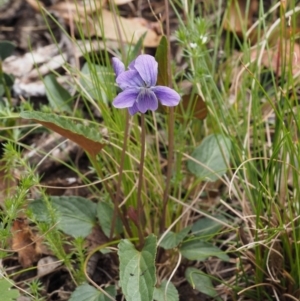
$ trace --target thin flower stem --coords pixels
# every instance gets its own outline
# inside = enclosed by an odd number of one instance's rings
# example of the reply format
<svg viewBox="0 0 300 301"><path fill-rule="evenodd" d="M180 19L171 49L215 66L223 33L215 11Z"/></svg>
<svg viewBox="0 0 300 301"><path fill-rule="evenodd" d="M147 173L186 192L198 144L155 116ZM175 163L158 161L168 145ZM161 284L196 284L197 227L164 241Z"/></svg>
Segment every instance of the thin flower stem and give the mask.
<svg viewBox="0 0 300 301"><path fill-rule="evenodd" d="M143 183L143 172L144 168L145 150L145 115L141 113L141 154L139 168L138 188L137 193L137 207L139 222L138 228L139 242L139 246L142 248L144 245L144 236L142 228L143 222L144 213L143 208L142 200L141 196Z"/></svg>
<svg viewBox="0 0 300 301"><path fill-rule="evenodd" d="M129 114L127 111L126 116L126 121L123 145L120 164L119 169L119 174L117 186L117 190L115 198L113 198L114 202L114 211L113 216L110 233L110 239L112 239L113 234L115 226L117 215L119 215L129 237L132 237L132 232L130 226L126 217L126 208L124 205L121 213L119 206L121 191L121 187L122 179L124 164L129 129ZM124 42L122 38L120 23L116 12L115 3L111 1L109 1L113 14L114 21L116 26L116 30L121 51L123 60L127 59L126 58L125 46Z"/></svg>
<svg viewBox="0 0 300 301"><path fill-rule="evenodd" d="M166 185L164 190L163 201L162 220L161 218L160 234L164 231L166 224L167 207L168 201L169 192L172 173L173 160L174 146L174 109L172 106L169 110L168 127L169 132L168 133L168 151L167 170Z"/></svg>
<svg viewBox="0 0 300 301"><path fill-rule="evenodd" d="M125 128L123 144L120 162L119 169L119 173L117 185L117 189L115 197L113 198L114 202L114 210L111 227L110 234L110 239L112 239L115 227L117 215L121 215L123 216L122 220L127 232L130 237L132 237L132 232L126 218L126 208L127 207L123 206L123 215L121 214L119 206L120 202L122 178L123 174L125 156L126 152L127 144L129 129L129 119L130 119L128 111L127 110L126 115Z"/></svg>
<svg viewBox="0 0 300 301"><path fill-rule="evenodd" d="M172 173L173 158L174 146L174 108L170 106L169 110L168 127L168 152L167 173L166 184L163 197L163 206L161 223L160 228L161 234L164 230L166 225L166 219L168 199L169 192ZM170 32L169 9L169 1L165 0L166 22L166 35L168 44L167 51L167 66L168 82L168 86L171 87L172 85L171 64L170 63L171 56L170 39Z"/></svg>
<svg viewBox="0 0 300 301"><path fill-rule="evenodd" d="M97 172L98 175L103 179L104 179L104 176L101 167L100 167L96 157L96 155L90 155L90 159ZM117 207L117 212L119 215L126 230L129 236L131 234L131 230L126 219L124 218L126 217L121 214L119 207ZM106 181L103 181L103 186L104 184L105 189L109 194L111 199L114 200L114 196L113 196L111 188L108 185Z"/></svg>

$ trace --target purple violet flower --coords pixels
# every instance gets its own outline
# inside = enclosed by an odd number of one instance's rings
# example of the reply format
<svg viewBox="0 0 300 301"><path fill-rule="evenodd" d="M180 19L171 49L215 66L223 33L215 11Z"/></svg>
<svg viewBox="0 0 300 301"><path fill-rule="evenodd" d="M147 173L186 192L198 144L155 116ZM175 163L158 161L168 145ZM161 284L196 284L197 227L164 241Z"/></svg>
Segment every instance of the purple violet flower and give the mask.
<svg viewBox="0 0 300 301"><path fill-rule="evenodd" d="M130 63L127 71L125 71L125 65L117 58L112 59L113 68L116 75L116 82L123 91L117 95L113 102L113 106L117 108L128 108L130 114L133 115L139 112L144 113L148 110L155 111L158 107L158 99L162 105L169 106L177 106L180 100L180 95L171 88L163 86L156 86L158 70L158 64L152 56L148 55L140 55L135 60Z"/></svg>

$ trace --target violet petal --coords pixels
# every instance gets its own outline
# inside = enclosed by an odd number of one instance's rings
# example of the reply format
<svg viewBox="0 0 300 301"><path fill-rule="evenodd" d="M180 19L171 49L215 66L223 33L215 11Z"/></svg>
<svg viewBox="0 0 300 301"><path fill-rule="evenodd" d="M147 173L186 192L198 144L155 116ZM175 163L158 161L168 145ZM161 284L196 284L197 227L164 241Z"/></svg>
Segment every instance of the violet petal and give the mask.
<svg viewBox="0 0 300 301"><path fill-rule="evenodd" d="M174 90L168 87L162 86L157 86L150 89L153 91L162 104L166 106L177 106L181 98L179 94Z"/></svg>
<svg viewBox="0 0 300 301"><path fill-rule="evenodd" d="M158 102L157 98L153 92L148 89L141 91L137 99L137 105L138 109L141 113L145 113L148 109L149 110L155 111L158 107Z"/></svg>
<svg viewBox="0 0 300 301"><path fill-rule="evenodd" d="M135 70L134 66L135 64L136 59L135 59L128 65L128 69L133 70Z"/></svg>
<svg viewBox="0 0 300 301"><path fill-rule="evenodd" d="M121 73L125 71L125 66L120 59L119 59L115 57L113 57L112 60L112 66L114 70L116 77L118 77Z"/></svg>
<svg viewBox="0 0 300 301"><path fill-rule="evenodd" d="M138 72L135 70L129 70L121 73L116 79L116 81L119 87L124 90L124 89L137 87L141 87L144 85L144 81L143 80L140 76Z"/></svg>
<svg viewBox="0 0 300 301"><path fill-rule="evenodd" d="M137 102L135 102L132 107L129 107L128 110L130 115L135 115L139 110L137 106Z"/></svg>
<svg viewBox="0 0 300 301"><path fill-rule="evenodd" d="M129 88L118 94L112 103L114 107L119 108L128 108L133 106L137 99L139 94L139 90L135 89L131 89Z"/></svg>
<svg viewBox="0 0 300 301"><path fill-rule="evenodd" d="M158 64L155 59L155 58L149 55L140 55L135 61L134 67L138 72L141 77L144 81L146 83L147 87L150 87L155 85L157 81L158 68Z"/></svg>

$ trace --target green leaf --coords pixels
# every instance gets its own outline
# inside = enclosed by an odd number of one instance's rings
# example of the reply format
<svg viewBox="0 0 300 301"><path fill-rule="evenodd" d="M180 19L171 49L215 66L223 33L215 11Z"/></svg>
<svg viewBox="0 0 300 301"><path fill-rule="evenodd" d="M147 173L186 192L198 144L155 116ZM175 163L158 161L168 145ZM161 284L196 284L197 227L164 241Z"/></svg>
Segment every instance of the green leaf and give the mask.
<svg viewBox="0 0 300 301"><path fill-rule="evenodd" d="M3 96L5 93L5 88L3 84L0 84L0 96Z"/></svg>
<svg viewBox="0 0 300 301"><path fill-rule="evenodd" d="M3 79L6 86L10 88L13 86L15 78L13 77L15 76L5 73L3 75Z"/></svg>
<svg viewBox="0 0 300 301"><path fill-rule="evenodd" d="M97 216L101 227L106 236L109 237L110 235L111 225L113 216L113 212L114 210L113 205L110 204L105 202L99 202L97 205ZM119 234L123 232L123 226L121 221L119 217L117 216L115 227L115 231L118 235Z"/></svg>
<svg viewBox="0 0 300 301"><path fill-rule="evenodd" d="M6 89L4 88L8 88L8 90L10 90L14 83L14 78L13 76L6 73L3 73L2 75L2 79L0 76L0 96L1 96L5 95Z"/></svg>
<svg viewBox="0 0 300 301"><path fill-rule="evenodd" d="M128 240L122 240L119 244L119 249L118 253L120 261L120 282L124 296L125 294L126 301L152 301L155 283L156 283L155 263L156 249L156 237L153 235L149 235L145 240L145 244L141 252L135 249L135 246Z"/></svg>
<svg viewBox="0 0 300 301"><path fill-rule="evenodd" d="M109 301L112 299L110 299L104 294L103 293L92 286L86 283L84 283L76 288L76 289L72 294L69 300L70 301ZM116 298L116 293L115 286L109 286L104 289L112 298Z"/></svg>
<svg viewBox="0 0 300 301"><path fill-rule="evenodd" d="M230 156L231 147L231 143L229 139L219 134L213 134L206 137L199 146L195 149L191 155L194 159L200 162L202 164L198 164L193 160L189 160L187 164L189 171L195 175L196 177L210 181L216 181L219 177L224 175L227 170L227 166Z"/></svg>
<svg viewBox="0 0 300 301"><path fill-rule="evenodd" d="M224 261L229 261L229 257L222 251L218 248L212 244L205 241L197 240L191 240L183 243L180 248L180 253L181 251L182 256L190 260L204 261L205 260L209 257L214 256L219 258Z"/></svg>
<svg viewBox="0 0 300 301"><path fill-rule="evenodd" d="M184 239L187 235L191 229L191 227L190 226L185 228L178 233L175 233L171 231L169 231L160 243L159 245L163 248L167 250L168 249L172 249L178 246Z"/></svg>
<svg viewBox="0 0 300 301"><path fill-rule="evenodd" d="M205 218L201 218L193 224L191 232L194 236L195 235L202 238L201 239L207 240L213 236L219 233L219 232L223 227L223 225L212 219L207 217L203 217ZM226 223L227 219L222 215L217 215L219 216L215 216L215 218Z"/></svg>
<svg viewBox="0 0 300 301"><path fill-rule="evenodd" d="M185 272L185 277L192 287L202 293L214 298L218 295L214 287L213 286L211 279L208 275L201 271L195 268L187 268ZM218 300L222 300L219 297Z"/></svg>
<svg viewBox="0 0 300 301"><path fill-rule="evenodd" d="M144 39L147 33L147 30L139 39L135 45L134 46L132 50L130 51L129 55L130 56L126 59L130 62L134 60L142 51L142 50Z"/></svg>
<svg viewBox="0 0 300 301"><path fill-rule="evenodd" d="M168 45L167 38L163 35L156 51L155 58L158 63L158 74L157 85L159 85L168 86L168 62L167 64L168 56Z"/></svg>
<svg viewBox="0 0 300 301"><path fill-rule="evenodd" d="M85 63L81 70L80 82L85 91L89 94L91 98L104 102L107 105L109 100L107 96L111 94L107 91L115 91L115 80L113 72L108 68L106 67L88 63Z"/></svg>
<svg viewBox="0 0 300 301"><path fill-rule="evenodd" d="M0 41L0 59L4 60L5 59L10 56L11 56L15 48L15 46L12 42L6 41Z"/></svg>
<svg viewBox="0 0 300 301"><path fill-rule="evenodd" d="M82 147L82 148L93 156L96 156L101 150L104 147L105 143L101 135L98 127L92 124L86 125L82 123L74 123L71 119L61 116L55 114L38 112L39 111L25 111L20 113L20 117L27 119L32 119L50 129L69 139L73 141Z"/></svg>
<svg viewBox="0 0 300 301"><path fill-rule="evenodd" d="M157 301L179 301L179 295L177 290L173 283L171 281L168 285L166 295L165 294L166 287L167 281L165 280L163 280L160 286L160 287L154 289L154 292L153 299Z"/></svg>
<svg viewBox="0 0 300 301"><path fill-rule="evenodd" d="M50 106L54 109L52 110L63 111L70 113L73 112L68 104L68 103L72 98L71 94L63 87L58 83L54 75L52 74L48 74L44 79L44 83L46 90L46 95L48 99Z"/></svg>
<svg viewBox="0 0 300 301"><path fill-rule="evenodd" d="M10 301L15 301L20 295L18 290L11 287L14 285L12 285L13 281L9 281L5 278L0 278L0 284L1 300Z"/></svg>
<svg viewBox="0 0 300 301"><path fill-rule="evenodd" d="M59 197L53 196L54 197L49 197L49 201L53 206L57 213L57 227L65 233L74 237L85 237L89 235L96 221L96 204L89 200L81 197L69 196L63 196ZM35 216L38 221L44 222L48 222L50 218L47 213L47 206L44 200L35 200L29 204L29 208Z"/></svg>

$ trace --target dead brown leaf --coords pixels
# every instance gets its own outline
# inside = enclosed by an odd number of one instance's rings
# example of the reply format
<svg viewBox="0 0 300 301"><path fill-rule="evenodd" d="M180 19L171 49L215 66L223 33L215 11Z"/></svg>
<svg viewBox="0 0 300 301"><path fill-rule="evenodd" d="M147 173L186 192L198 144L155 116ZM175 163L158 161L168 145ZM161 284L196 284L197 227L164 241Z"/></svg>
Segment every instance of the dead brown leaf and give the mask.
<svg viewBox="0 0 300 301"><path fill-rule="evenodd" d="M34 120L34 121L43 125L48 128L78 144L80 146L86 151L93 156L96 156L101 150L105 145L106 144L96 141L94 141L82 135L63 128L53 123L40 120Z"/></svg>
<svg viewBox="0 0 300 301"><path fill-rule="evenodd" d="M27 222L23 219L16 219L13 223L12 230L11 228L12 234L12 249L18 253L18 258L21 265L24 268L32 266L32 264L38 261L42 252L41 243L38 239L32 232Z"/></svg>
<svg viewBox="0 0 300 301"><path fill-rule="evenodd" d="M283 269L283 261L284 263L283 254L283 250L281 246L279 241L275 241L272 245L269 251L270 253L269 258L269 262L270 272L271 272L273 277L277 279L279 279L280 275L282 275Z"/></svg>
<svg viewBox="0 0 300 301"><path fill-rule="evenodd" d="M90 252L94 250L95 248L108 242L108 238L107 238L99 225L95 225L93 228L91 233L86 237L85 242L85 248Z"/></svg>
<svg viewBox="0 0 300 301"><path fill-rule="evenodd" d="M139 220L137 211L133 206L129 206L128 210L127 211L128 218L137 226L135 227L139 227Z"/></svg>
<svg viewBox="0 0 300 301"><path fill-rule="evenodd" d="M83 6L78 3L76 4L72 2L59 2L50 8L54 11L69 24L78 25L77 28L87 37L96 36L100 37L105 36L106 39L111 40L119 40L119 36L115 20L113 13L103 8L103 6L98 4L88 5ZM121 38L124 42L135 44L146 31L147 33L144 39L144 46L149 47L157 47L161 37L151 28L155 28L154 24L142 18L127 19L122 17L117 17L121 33Z"/></svg>
<svg viewBox="0 0 300 301"><path fill-rule="evenodd" d="M48 256L40 259L37 264L37 273L38 277L41 277L51 273L56 270L56 269L62 265L62 261L58 260L56 257L52 256Z"/></svg>
<svg viewBox="0 0 300 301"><path fill-rule="evenodd" d="M300 45L290 40L278 38L277 42L275 46L269 50L265 50L263 53L261 62L263 66L270 69L275 72L278 76L282 76L282 66L286 65L286 70L291 70L293 76L299 75L300 71ZM251 54L252 60L255 60L258 56L257 50L254 50Z"/></svg>
<svg viewBox="0 0 300 301"><path fill-rule="evenodd" d="M121 33L121 37L124 42L131 43L135 44L146 31L147 33L144 39L144 46L149 47L157 47L159 44L160 38L154 30L150 29L150 22L149 22L142 18L138 18L128 19L122 17L118 17L118 21L120 24ZM106 39L118 40L118 36L113 15L110 11L104 10L102 12L103 32ZM98 27L96 23L97 35L101 35L102 31L98 22Z"/></svg>
<svg viewBox="0 0 300 301"><path fill-rule="evenodd" d="M12 175L8 176L5 171L3 162L0 162L0 207L3 207L4 209L4 201L6 197L7 197L15 191L17 186L16 180L14 176Z"/></svg>
<svg viewBox="0 0 300 301"><path fill-rule="evenodd" d="M238 36L242 36L245 31L254 23L254 15L258 10L258 1L254 0L250 1L250 5L247 14L247 0L232 0L229 7L226 12L224 16L223 24L223 28L228 31L235 32Z"/></svg>
<svg viewBox="0 0 300 301"><path fill-rule="evenodd" d="M189 95L183 95L182 98L181 103L177 106L175 110L176 116L180 121L184 120L184 116L189 112L193 112L193 116L190 116L190 114L189 114L189 118L193 117L202 120L206 118L208 112L207 107L204 101L200 95L197 94L193 96Z"/></svg>

